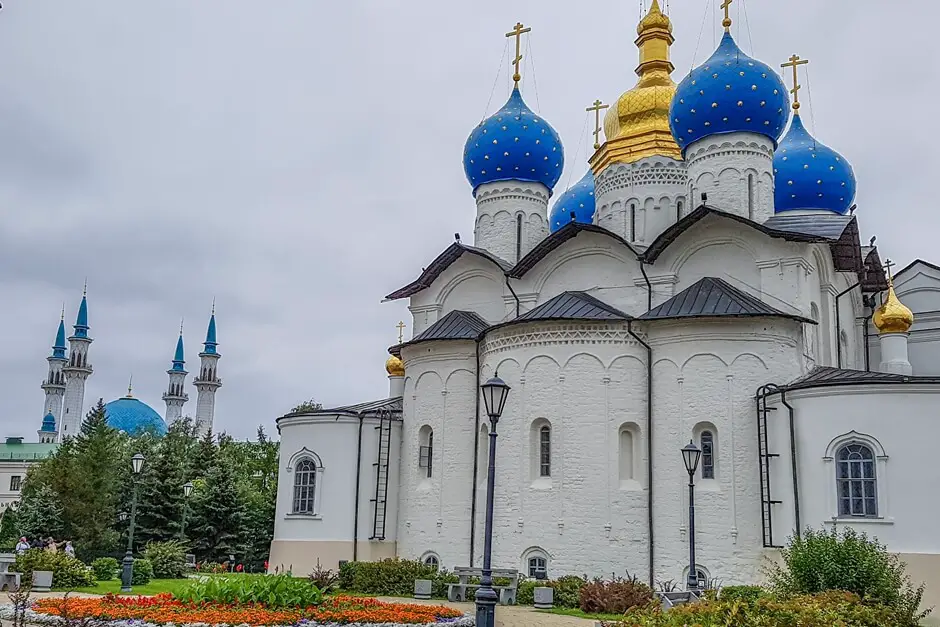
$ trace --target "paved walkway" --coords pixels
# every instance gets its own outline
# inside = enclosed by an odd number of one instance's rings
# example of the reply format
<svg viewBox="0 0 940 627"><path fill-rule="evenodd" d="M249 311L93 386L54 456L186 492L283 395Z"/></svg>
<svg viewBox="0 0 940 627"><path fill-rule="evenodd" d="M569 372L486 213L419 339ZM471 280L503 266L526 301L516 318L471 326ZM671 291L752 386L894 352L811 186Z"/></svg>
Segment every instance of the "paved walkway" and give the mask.
<svg viewBox="0 0 940 627"><path fill-rule="evenodd" d="M595 621L582 618L539 612L528 606L505 606L499 605L496 609L496 627L592 627ZM421 603L447 606L455 608L467 613L474 613L476 606L472 603L456 603L437 600L425 601L403 598L395 598L379 597L380 600L404 603Z"/></svg>

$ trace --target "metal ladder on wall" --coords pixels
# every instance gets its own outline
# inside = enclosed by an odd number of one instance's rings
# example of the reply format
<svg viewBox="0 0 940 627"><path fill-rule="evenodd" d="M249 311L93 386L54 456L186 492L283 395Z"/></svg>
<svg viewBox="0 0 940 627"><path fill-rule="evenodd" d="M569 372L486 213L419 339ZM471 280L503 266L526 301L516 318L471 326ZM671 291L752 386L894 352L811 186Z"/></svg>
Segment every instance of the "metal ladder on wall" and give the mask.
<svg viewBox="0 0 940 627"><path fill-rule="evenodd" d="M390 454L392 419L390 413L384 412L380 416L380 424L375 428L378 433L378 449L377 460L373 465L376 469L376 476L375 497L371 500L374 505L373 533L370 540L384 540L385 536Z"/></svg>
<svg viewBox="0 0 940 627"><path fill-rule="evenodd" d="M773 540L773 506L782 502L772 498L770 475L770 459L779 457L779 454L770 453L768 449L768 428L767 421L769 412L776 411L777 407L769 407L767 401L768 396L778 390L777 385L764 385L757 392L757 413L759 468L763 546L769 548L781 548Z"/></svg>

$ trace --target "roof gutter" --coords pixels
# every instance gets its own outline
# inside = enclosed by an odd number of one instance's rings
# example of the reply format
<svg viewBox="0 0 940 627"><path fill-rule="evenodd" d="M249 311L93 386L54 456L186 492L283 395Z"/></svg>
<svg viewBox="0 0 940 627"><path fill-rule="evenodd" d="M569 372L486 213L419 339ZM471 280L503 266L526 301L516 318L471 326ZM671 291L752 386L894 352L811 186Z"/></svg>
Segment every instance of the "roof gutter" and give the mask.
<svg viewBox="0 0 940 627"><path fill-rule="evenodd" d="M648 533L649 539L648 550L649 568L648 583L652 589L655 583L654 550L654 532L653 499L654 486L653 475L653 390L652 375L653 371L652 358L652 350L649 344L633 331L632 320L627 320L628 333L633 337L646 349L647 355L646 363L647 369L647 438L648 516Z"/></svg>
<svg viewBox="0 0 940 627"><path fill-rule="evenodd" d="M354 512L353 535L353 551L352 562L357 561L358 553L358 530L361 475L362 443L362 439L364 419L364 414L359 412L358 417L359 422L355 477L355 491Z"/></svg>
<svg viewBox="0 0 940 627"><path fill-rule="evenodd" d="M475 525L477 506L477 491L479 467L480 408L480 400L481 394L478 389L475 394L474 435L474 447L471 496L469 551L469 565L473 568L475 553ZM477 387L481 384L480 369L481 365L480 348L482 335L476 341L476 369Z"/></svg>
<svg viewBox="0 0 940 627"><path fill-rule="evenodd" d="M520 300L511 285L509 281L509 277L508 273L504 275L505 281L508 288L512 294L515 300L516 304L516 311L515 316L517 319L520 315Z"/></svg>

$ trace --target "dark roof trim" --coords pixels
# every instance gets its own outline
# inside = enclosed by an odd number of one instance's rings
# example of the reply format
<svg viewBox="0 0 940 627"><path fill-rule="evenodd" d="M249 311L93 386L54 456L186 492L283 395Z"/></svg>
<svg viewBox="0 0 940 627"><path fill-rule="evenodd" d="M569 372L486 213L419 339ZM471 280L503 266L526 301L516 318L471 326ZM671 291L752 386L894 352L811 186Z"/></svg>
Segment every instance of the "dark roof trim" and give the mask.
<svg viewBox="0 0 940 627"><path fill-rule="evenodd" d="M544 321L616 322L634 320L632 316L606 303L587 293L579 291L566 291L529 311L513 319L488 327L484 333L515 324Z"/></svg>
<svg viewBox="0 0 940 627"><path fill-rule="evenodd" d="M637 251L622 237L602 227L592 224L586 224L575 222L571 222L545 238L520 260L507 274L510 278L520 279L550 253L561 246L565 242L584 232L598 233L610 237L620 243L637 256Z"/></svg>
<svg viewBox="0 0 940 627"><path fill-rule="evenodd" d="M386 296L384 300L389 301L408 297L430 287L433 283L445 270L465 253L475 254L492 262L504 273L511 268L511 264L487 251L481 248L466 245L456 241L446 249L425 268L418 279Z"/></svg>
<svg viewBox="0 0 940 627"><path fill-rule="evenodd" d="M828 243L831 249L836 270L861 272L862 263L856 217L851 216L838 238L826 235L768 227L738 215L726 212L713 207L702 205L661 233L646 250L641 257L644 263L653 264L665 250L683 233L707 216L712 215L733 220L772 237L791 241L811 243Z"/></svg>
<svg viewBox="0 0 940 627"><path fill-rule="evenodd" d="M377 415L383 412L390 412L393 414L401 414L403 406L402 401L402 397L393 397L384 399L351 405L332 408L328 408L312 411L308 411L290 412L277 419L299 416L324 416L333 415L364 416Z"/></svg>
<svg viewBox="0 0 940 627"><path fill-rule="evenodd" d="M639 320L667 320L697 318L732 318L781 317L805 323L817 324L804 316L785 313L765 303L759 299L739 289L722 279L713 277L706 277L641 316Z"/></svg>
<svg viewBox="0 0 940 627"><path fill-rule="evenodd" d="M478 340L489 325L486 321L473 312L457 310L453 310L441 318L411 340L393 348L398 350L396 354L400 354L401 348L429 341L451 341L455 340L472 341Z"/></svg>
<svg viewBox="0 0 940 627"><path fill-rule="evenodd" d="M780 388L785 391L826 387L858 385L901 384L917 384L940 385L940 377L914 376L909 376L871 371L865 371L827 367L816 367L807 374Z"/></svg>

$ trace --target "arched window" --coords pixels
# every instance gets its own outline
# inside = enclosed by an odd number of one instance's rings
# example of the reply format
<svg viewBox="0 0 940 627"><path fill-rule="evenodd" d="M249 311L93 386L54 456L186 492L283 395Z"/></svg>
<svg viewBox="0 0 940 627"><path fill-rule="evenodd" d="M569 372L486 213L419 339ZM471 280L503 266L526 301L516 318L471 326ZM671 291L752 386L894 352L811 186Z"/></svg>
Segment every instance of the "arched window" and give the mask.
<svg viewBox="0 0 940 627"><path fill-rule="evenodd" d="M538 482L543 487L549 487L553 460L552 455L552 427L550 422L543 418L538 418L531 423L530 430L530 477L533 482Z"/></svg>
<svg viewBox="0 0 940 627"><path fill-rule="evenodd" d="M547 570L547 557L542 553L538 552L534 552L528 556L526 564L528 576L534 579L543 580L548 579Z"/></svg>
<svg viewBox="0 0 940 627"><path fill-rule="evenodd" d="M523 217L521 213L517 215L516 224L516 259L517 263L521 258L522 254L522 239L523 221Z"/></svg>
<svg viewBox="0 0 940 627"><path fill-rule="evenodd" d="M676 206L677 208L676 216L676 220L679 221L683 216L683 204L684 206L683 200L679 199Z"/></svg>
<svg viewBox="0 0 940 627"><path fill-rule="evenodd" d="M422 559L422 563L433 568L438 571L440 567L440 560L438 556L433 552L429 552L424 555Z"/></svg>
<svg viewBox="0 0 940 627"><path fill-rule="evenodd" d="M432 478L433 460L433 431L429 425L423 425L419 431L419 469L421 469L427 478Z"/></svg>
<svg viewBox="0 0 940 627"><path fill-rule="evenodd" d="M836 457L836 473L839 516L850 517L878 517L877 482L875 468L875 457L871 448L864 444L854 442L842 446L838 451Z"/></svg>
<svg viewBox="0 0 940 627"><path fill-rule="evenodd" d="M747 192L748 214L748 218L753 221L754 219L754 203L755 199L754 180L753 174L748 174L747 183Z"/></svg>
<svg viewBox="0 0 940 627"><path fill-rule="evenodd" d="M539 474L540 477L551 477L551 428L547 425L543 425L539 431L539 465L540 463Z"/></svg>
<svg viewBox="0 0 940 627"><path fill-rule="evenodd" d="M854 360L849 360L849 340L847 332L843 329L840 333L840 355L838 367L843 367L843 364L851 364Z"/></svg>
<svg viewBox="0 0 940 627"><path fill-rule="evenodd" d="M702 452L701 459L701 471L703 479L715 479L715 449L713 432L706 430L701 432L700 439L700 447Z"/></svg>
<svg viewBox="0 0 940 627"><path fill-rule="evenodd" d="M296 464L294 471L294 482L293 505L292 513L297 514L315 514L316 465L313 460L304 458Z"/></svg>
<svg viewBox="0 0 940 627"><path fill-rule="evenodd" d="M630 241L636 241L636 205L631 202L630 209L630 213L629 217L630 223Z"/></svg>
<svg viewBox="0 0 940 627"><path fill-rule="evenodd" d="M619 477L621 484L621 488L627 487L631 484L624 483L634 481L637 476L636 466L637 460L636 451L636 447L639 435L639 428L633 423L626 423L620 426L618 434L618 459Z"/></svg>
<svg viewBox="0 0 940 627"><path fill-rule="evenodd" d="M820 314L819 309L816 303L811 303L811 311L810 309L811 318L816 324L811 325L811 355L818 365L821 360L820 349L819 328Z"/></svg>

